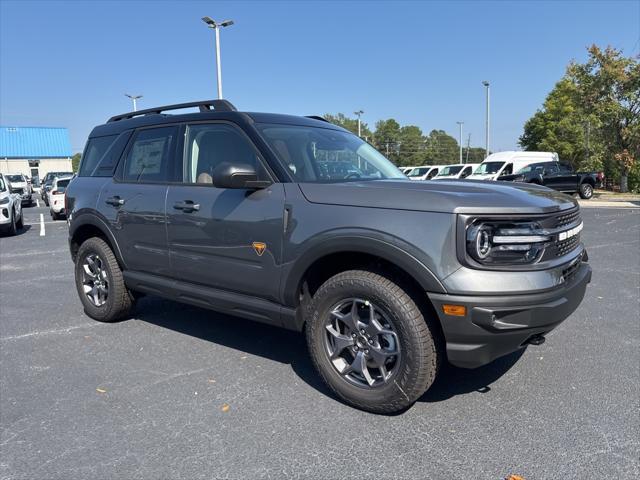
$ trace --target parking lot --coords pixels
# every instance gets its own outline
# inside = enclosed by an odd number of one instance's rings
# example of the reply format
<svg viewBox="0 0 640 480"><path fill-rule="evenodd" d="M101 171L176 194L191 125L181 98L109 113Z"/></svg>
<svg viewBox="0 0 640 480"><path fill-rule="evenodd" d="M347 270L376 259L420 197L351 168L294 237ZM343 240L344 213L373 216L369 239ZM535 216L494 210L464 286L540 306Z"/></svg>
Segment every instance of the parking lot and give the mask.
<svg viewBox="0 0 640 480"><path fill-rule="evenodd" d="M594 274L581 307L540 345L472 371L449 367L417 404L398 416L378 416L349 408L332 397L313 370L301 335L152 297L142 298L132 319L115 324L100 324L84 316L75 289L64 221L52 222L45 207L25 209L25 228L19 236L0 238L0 419L2 427L0 477L41 479L174 478L371 478L500 479L515 473L527 479L591 478L633 479L640 475L638 454L640 431L638 404L640 393L640 208L584 208L584 236ZM41 236L40 213L46 222Z"/></svg>

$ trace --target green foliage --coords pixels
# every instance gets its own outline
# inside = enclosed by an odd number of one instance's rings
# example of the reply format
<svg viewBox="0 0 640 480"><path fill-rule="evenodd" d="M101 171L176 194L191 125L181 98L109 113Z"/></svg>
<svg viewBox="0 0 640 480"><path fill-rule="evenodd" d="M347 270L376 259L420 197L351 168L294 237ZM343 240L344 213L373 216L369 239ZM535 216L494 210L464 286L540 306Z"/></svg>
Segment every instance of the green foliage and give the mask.
<svg viewBox="0 0 640 480"><path fill-rule="evenodd" d="M325 114L324 117L329 122L342 127L348 130L357 135L358 133L358 120L353 118L348 117L342 113L335 114L337 115L329 114ZM362 138L370 140L372 137L372 133L365 122L361 122L361 134Z"/></svg>
<svg viewBox="0 0 640 480"><path fill-rule="evenodd" d="M77 153L72 156L72 166L73 172L78 172L79 165L81 158L81 154L79 153Z"/></svg>
<svg viewBox="0 0 640 480"><path fill-rule="evenodd" d="M407 166L433 164L446 164L457 163L459 158L459 146L457 140L442 130L433 130L426 138L420 128L414 125L401 126L394 118L376 121L374 133L370 131L367 124L362 121L361 126L362 136L394 163L399 166ZM347 117L342 113L324 115L327 120L357 134L357 119ZM469 162L480 163L484 158L484 148L469 148ZM466 159L466 147L463 151L463 160Z"/></svg>

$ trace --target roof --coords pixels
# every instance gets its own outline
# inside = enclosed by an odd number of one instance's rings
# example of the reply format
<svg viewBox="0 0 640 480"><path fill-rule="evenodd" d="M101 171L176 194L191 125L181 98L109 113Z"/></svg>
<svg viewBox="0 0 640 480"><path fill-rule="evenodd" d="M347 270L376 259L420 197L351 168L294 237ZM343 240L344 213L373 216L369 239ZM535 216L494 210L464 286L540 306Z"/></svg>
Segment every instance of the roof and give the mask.
<svg viewBox="0 0 640 480"><path fill-rule="evenodd" d="M66 128L54 127L32 127L0 126L0 158L66 158L72 155L68 130Z"/></svg>

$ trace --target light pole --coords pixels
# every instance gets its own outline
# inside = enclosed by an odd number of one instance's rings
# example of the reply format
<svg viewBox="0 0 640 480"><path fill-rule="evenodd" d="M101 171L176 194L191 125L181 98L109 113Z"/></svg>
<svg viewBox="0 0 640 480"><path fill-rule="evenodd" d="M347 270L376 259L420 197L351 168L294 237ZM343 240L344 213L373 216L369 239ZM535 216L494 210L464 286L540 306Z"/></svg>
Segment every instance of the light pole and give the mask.
<svg viewBox="0 0 640 480"><path fill-rule="evenodd" d="M353 113L358 117L358 136L361 137L361 116L364 112L363 110L359 110Z"/></svg>
<svg viewBox="0 0 640 480"><path fill-rule="evenodd" d="M126 94L125 92L125 96L131 99L133 104L133 110L134 112L137 111L137 100L143 97L142 95L134 95Z"/></svg>
<svg viewBox="0 0 640 480"><path fill-rule="evenodd" d="M461 121L457 121L459 122L455 122L459 125L459 163L463 164L462 159L463 152L462 143L462 125L465 123Z"/></svg>
<svg viewBox="0 0 640 480"><path fill-rule="evenodd" d="M490 83L486 80L481 83L486 87L486 149L485 158L489 156L490 140Z"/></svg>
<svg viewBox="0 0 640 480"><path fill-rule="evenodd" d="M226 20L222 22L218 23L206 15L205 17L202 17L202 21L215 31L216 55L217 81L218 99L222 99L222 78L221 71L220 48L220 28L230 26L234 24L234 20Z"/></svg>

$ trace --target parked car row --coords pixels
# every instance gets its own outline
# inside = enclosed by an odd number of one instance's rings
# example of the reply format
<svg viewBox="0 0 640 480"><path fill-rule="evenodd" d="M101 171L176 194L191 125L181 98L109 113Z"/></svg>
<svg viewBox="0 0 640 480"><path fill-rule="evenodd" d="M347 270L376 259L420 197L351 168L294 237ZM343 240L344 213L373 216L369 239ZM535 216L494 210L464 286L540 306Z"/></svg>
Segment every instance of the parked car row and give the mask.
<svg viewBox="0 0 640 480"><path fill-rule="evenodd" d="M20 194L13 192L5 176L0 173L0 231L4 234L15 235L19 229L21 229L23 225L22 200Z"/></svg>
<svg viewBox="0 0 640 480"><path fill-rule="evenodd" d="M425 166L405 167L401 169L410 180L432 180L459 179L520 182L539 184L566 193L572 194L577 193L584 199L590 199L598 182L597 172L575 172L571 166L560 162L557 153L549 152L523 152L508 151L491 154L480 164L429 165Z"/></svg>

